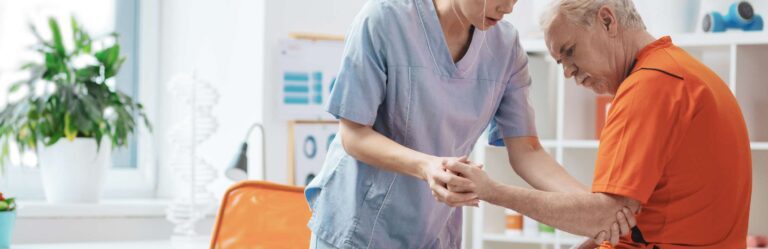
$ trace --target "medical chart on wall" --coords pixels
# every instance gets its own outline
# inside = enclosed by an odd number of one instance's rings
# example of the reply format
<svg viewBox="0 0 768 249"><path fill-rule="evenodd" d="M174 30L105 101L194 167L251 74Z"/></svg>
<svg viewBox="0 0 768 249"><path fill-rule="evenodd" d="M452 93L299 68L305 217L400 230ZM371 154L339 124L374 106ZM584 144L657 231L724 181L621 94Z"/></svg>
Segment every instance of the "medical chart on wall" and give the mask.
<svg viewBox="0 0 768 249"><path fill-rule="evenodd" d="M280 82L279 93L279 118L286 120L335 120L333 116L324 111L324 107L328 100L329 95L335 81L341 61L344 45L343 41L329 40L302 40L294 39L282 41L280 49L279 62Z"/></svg>
<svg viewBox="0 0 768 249"><path fill-rule="evenodd" d="M316 176L321 168L331 142L335 138L338 131L338 122L334 121L294 121L289 123L289 173L294 185L304 186Z"/></svg>

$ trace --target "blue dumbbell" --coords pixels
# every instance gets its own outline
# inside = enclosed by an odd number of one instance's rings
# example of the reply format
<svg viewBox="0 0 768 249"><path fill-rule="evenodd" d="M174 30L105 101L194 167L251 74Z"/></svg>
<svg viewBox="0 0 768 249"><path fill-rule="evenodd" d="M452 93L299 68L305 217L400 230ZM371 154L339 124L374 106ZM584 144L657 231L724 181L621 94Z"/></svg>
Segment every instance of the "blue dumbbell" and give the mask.
<svg viewBox="0 0 768 249"><path fill-rule="evenodd" d="M758 31L763 30L763 20L761 16L754 13L754 9L751 4L745 1L741 1L733 4L730 6L728 14L724 16L717 12L712 12L706 15L703 20L703 30L706 32L723 32L730 28L741 29L745 31Z"/></svg>

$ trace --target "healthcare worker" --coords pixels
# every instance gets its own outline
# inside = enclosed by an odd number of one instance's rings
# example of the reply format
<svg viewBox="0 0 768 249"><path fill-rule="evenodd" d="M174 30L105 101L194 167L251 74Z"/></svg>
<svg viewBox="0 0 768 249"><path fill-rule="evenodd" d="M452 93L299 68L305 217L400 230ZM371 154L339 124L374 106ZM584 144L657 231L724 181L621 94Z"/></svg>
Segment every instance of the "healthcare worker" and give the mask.
<svg viewBox="0 0 768 249"><path fill-rule="evenodd" d="M460 206L475 206L479 202L475 193L451 193L445 185L471 187L472 182L446 171L446 164L471 164L464 158L456 158L469 154L478 138L490 123L489 142L494 145L506 145L513 169L535 188L546 191L569 192L587 192L588 188L573 178L543 150L536 136L533 111L528 101L531 81L527 68L527 55L520 45L517 32L510 23L502 20L503 16L512 12L516 0L369 0L356 17L348 34L340 71L326 110L340 119L340 132L331 145L321 172L306 188L305 193L313 214L308 225L313 232L311 248L461 248L462 214Z"/></svg>

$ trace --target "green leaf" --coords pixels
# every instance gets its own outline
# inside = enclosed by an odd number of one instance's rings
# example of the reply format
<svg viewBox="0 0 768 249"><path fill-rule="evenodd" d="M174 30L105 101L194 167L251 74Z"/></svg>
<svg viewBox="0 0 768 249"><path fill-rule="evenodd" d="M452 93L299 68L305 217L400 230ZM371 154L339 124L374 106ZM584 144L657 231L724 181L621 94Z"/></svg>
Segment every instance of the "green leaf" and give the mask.
<svg viewBox="0 0 768 249"><path fill-rule="evenodd" d="M75 49L72 54L85 53L90 53L91 49L91 39L89 35L85 32L79 24L74 16L71 17L71 22L73 34L73 37L75 45Z"/></svg>
<svg viewBox="0 0 768 249"><path fill-rule="evenodd" d="M20 82L13 83L9 88L9 93L14 93L20 89L23 85L26 85L26 81L18 81Z"/></svg>
<svg viewBox="0 0 768 249"><path fill-rule="evenodd" d="M144 112L140 112L139 114L142 118L147 129L150 133L153 132L153 128L149 120Z"/></svg>
<svg viewBox="0 0 768 249"><path fill-rule="evenodd" d="M120 58L112 67L113 68L108 69L105 75L105 78L110 78L116 75L123 64L125 62L126 58L122 57L124 58Z"/></svg>
<svg viewBox="0 0 768 249"><path fill-rule="evenodd" d="M41 66L37 63L33 62L29 62L24 64L19 68L22 70L34 69L39 67Z"/></svg>
<svg viewBox="0 0 768 249"><path fill-rule="evenodd" d="M68 111L65 115L64 122L65 124L64 129L64 133L66 137L69 141L73 141L76 137L78 132L76 128L71 124L71 115Z"/></svg>
<svg viewBox="0 0 768 249"><path fill-rule="evenodd" d="M47 142L44 142L45 146L51 146L55 144L62 138L61 134L59 133L55 133L51 135L51 136Z"/></svg>
<svg viewBox="0 0 768 249"><path fill-rule="evenodd" d="M81 31L80 26L74 16L71 16L70 21L71 19L72 36L74 40L74 43L75 47L73 53L73 54L77 54L83 50L85 41L82 36L82 32Z"/></svg>
<svg viewBox="0 0 768 249"><path fill-rule="evenodd" d="M63 42L62 37L58 23L53 17L50 17L48 21L50 29L51 29L53 41L53 47L58 55L61 57L65 57L66 53Z"/></svg>
<svg viewBox="0 0 768 249"><path fill-rule="evenodd" d="M12 211L15 210L16 206L15 198L8 198L4 201L8 204L8 211Z"/></svg>
<svg viewBox="0 0 768 249"><path fill-rule="evenodd" d="M79 82L92 82L93 79L98 77L100 72L99 71L100 66L87 66L87 67L76 70L75 74L76 76L76 80Z"/></svg>
<svg viewBox="0 0 768 249"><path fill-rule="evenodd" d="M28 23L28 26L33 35L35 36L39 43L43 44L43 46L51 48L53 48L53 45L49 42L44 40L40 34L37 30L37 29L32 23Z"/></svg>
<svg viewBox="0 0 768 249"><path fill-rule="evenodd" d="M99 62L103 63L105 68L110 69L111 69L118 59L120 50L119 44L114 44L114 45L110 47L96 53L95 56Z"/></svg>

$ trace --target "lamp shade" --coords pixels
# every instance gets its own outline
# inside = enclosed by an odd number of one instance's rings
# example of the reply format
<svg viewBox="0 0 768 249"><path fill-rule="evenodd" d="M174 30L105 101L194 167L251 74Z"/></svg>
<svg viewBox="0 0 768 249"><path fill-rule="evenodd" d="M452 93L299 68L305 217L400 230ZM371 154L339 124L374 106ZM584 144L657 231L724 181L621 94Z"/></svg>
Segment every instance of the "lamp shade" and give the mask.
<svg viewBox="0 0 768 249"><path fill-rule="evenodd" d="M242 143L240 151L233 160L228 167L225 172L226 177L234 181L240 181L248 179L248 165L247 154L248 144L246 143Z"/></svg>

